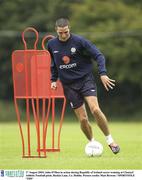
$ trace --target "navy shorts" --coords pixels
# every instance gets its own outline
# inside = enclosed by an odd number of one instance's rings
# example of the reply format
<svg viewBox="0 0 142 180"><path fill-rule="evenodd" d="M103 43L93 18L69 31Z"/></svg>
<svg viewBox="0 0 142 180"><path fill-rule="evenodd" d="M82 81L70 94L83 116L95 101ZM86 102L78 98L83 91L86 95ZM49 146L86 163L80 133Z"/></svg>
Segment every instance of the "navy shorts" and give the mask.
<svg viewBox="0 0 142 180"><path fill-rule="evenodd" d="M79 108L84 102L84 97L89 96L97 96L97 89L95 81L93 76L91 72L90 74L85 75L83 78L79 79L74 82L70 84L63 84L64 93L67 99L70 103L71 107L74 109Z"/></svg>

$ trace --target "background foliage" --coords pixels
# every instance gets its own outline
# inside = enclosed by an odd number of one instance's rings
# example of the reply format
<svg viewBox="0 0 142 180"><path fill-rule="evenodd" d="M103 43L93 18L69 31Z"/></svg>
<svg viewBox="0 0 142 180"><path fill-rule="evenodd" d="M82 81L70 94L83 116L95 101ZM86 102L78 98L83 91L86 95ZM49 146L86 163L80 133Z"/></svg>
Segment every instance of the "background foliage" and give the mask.
<svg viewBox="0 0 142 180"><path fill-rule="evenodd" d="M40 33L40 39L47 33L55 34L54 29L54 24L56 19L62 17L70 18L72 32L83 36L96 44L98 48L102 51L106 58L106 62L109 76L116 80L116 88L112 91L108 93L104 90L99 80L97 73L96 74L97 69L94 67L94 72L98 86L98 94L101 104L106 112L116 115L126 115L141 114L142 98L142 85L141 81L142 77L142 25L141 21L142 13L142 1L138 0L95 0L70 0L66 1L60 0L52 1L54 0L0 0L0 99L10 101L13 99L13 93L11 67L11 55L13 50L23 48L21 40L21 33L26 27L31 26L37 28Z"/></svg>

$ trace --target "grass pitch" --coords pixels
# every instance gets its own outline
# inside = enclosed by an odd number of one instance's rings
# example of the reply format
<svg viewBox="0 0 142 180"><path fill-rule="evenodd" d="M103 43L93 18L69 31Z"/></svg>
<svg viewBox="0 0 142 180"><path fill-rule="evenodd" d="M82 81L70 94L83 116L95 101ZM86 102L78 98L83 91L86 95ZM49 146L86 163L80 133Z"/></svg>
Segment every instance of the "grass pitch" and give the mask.
<svg viewBox="0 0 142 180"><path fill-rule="evenodd" d="M109 125L114 138L116 139L119 144L121 148L121 152L119 154L115 155L111 152L106 143L103 135L97 126L94 122L91 123L93 128L94 135L96 139L103 144L104 151L101 157L87 157L84 152L84 148L87 142L87 140L81 131L78 123L65 122L66 120L65 118L62 129L61 136L61 152L47 153L48 157L40 159L38 158L30 159L26 159L21 157L22 152L21 141L19 130L17 122L13 123L1 123L0 126L0 169L59 169L57 170L64 169L80 169L84 170L89 169L95 170L99 169L103 170L120 169L142 169L142 155L141 157L142 149L142 123L140 122L135 123L131 122L120 122L110 123ZM32 135L32 139L36 139L36 135ZM33 128L34 130L34 125L32 124Z"/></svg>

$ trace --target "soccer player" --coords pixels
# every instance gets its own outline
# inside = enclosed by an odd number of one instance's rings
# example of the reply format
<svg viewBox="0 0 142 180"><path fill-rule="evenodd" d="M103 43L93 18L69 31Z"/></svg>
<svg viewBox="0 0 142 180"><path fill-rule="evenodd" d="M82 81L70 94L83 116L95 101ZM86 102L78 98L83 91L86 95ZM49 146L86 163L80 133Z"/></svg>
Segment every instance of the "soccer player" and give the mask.
<svg viewBox="0 0 142 180"><path fill-rule="evenodd" d="M58 78L59 78L63 86L65 96L69 101L71 106L80 122L81 129L84 133L89 141L93 141L94 139L91 126L89 122L84 102L86 101L89 107L91 112L96 120L97 124L102 131L106 138L106 142L114 154L117 154L120 150L119 146L114 141L109 129L107 119L104 114L101 110L98 103L97 96L97 91L96 86L92 72L93 67L92 58L96 60L98 67L100 78L106 90L112 89L115 85L115 80L110 79L107 75L105 64L105 58L102 53L98 50L94 44L80 36L70 33L70 27L68 19L61 18L56 21L55 28L57 33L57 37L53 39L48 41L48 49L50 53L52 58L51 71L52 74L51 79L51 88L56 90L57 86L56 82Z"/></svg>

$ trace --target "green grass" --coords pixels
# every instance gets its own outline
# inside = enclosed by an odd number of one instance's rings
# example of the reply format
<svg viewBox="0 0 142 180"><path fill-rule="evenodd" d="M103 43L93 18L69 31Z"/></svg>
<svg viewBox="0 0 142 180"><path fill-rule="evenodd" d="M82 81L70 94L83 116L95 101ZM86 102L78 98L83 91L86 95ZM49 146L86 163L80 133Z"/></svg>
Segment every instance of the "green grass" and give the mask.
<svg viewBox="0 0 142 180"><path fill-rule="evenodd" d="M92 122L93 130L96 139L102 143L104 147L104 151L102 157L92 157L90 158L85 155L84 150L85 145L87 141L85 137L81 131L78 123L74 123L64 122L61 135L61 152L49 153L47 158L37 159L39 158L30 159L26 159L21 157L22 152L20 135L17 123L1 123L0 128L0 169L83 169L95 169L93 170L100 169L142 169L142 160L141 156L142 150L142 123L138 122L137 123L127 122L128 123L122 122L117 122L109 124L113 135L119 144L121 148L121 152L117 155L112 154L112 153L106 144L105 139L103 135L95 123ZM34 132L32 136L32 142L37 138ZM32 130L35 127L32 125ZM34 147L34 143L32 147Z"/></svg>

